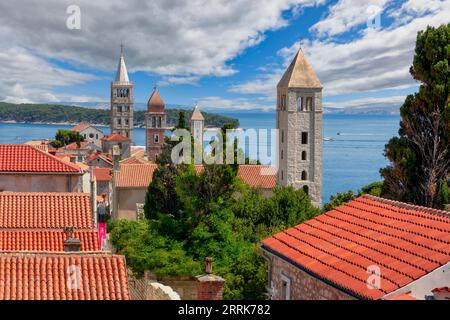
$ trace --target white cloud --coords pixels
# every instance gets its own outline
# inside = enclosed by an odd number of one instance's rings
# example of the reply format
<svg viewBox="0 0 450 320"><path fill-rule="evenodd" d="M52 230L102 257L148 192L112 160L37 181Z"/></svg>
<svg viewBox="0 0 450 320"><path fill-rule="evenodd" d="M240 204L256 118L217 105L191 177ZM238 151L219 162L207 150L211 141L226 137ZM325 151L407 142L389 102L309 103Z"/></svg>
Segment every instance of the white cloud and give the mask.
<svg viewBox="0 0 450 320"><path fill-rule="evenodd" d="M144 71L163 76L160 85L195 83L203 76L228 76L238 72L228 62L246 49L263 41L265 31L278 29L288 24L281 14L285 10L323 3L325 0L236 0L232 2L225 0L210 1L198 0L155 0L151 1L131 0L101 0L97 1L81 0L76 3L81 8L81 30L71 30L66 27L67 14L65 9L74 2L67 0L52 0L37 2L30 0L19 1L0 1L0 48L3 48L8 60L0 59L0 73L13 75L8 79L0 79L0 100L19 101L39 101L47 97L49 101L60 101L71 97L52 94L52 88L86 82L93 76L52 66L49 59L55 59L73 64L85 69L115 70L119 53L119 43L124 42L128 71ZM21 51L19 55L15 57L13 51Z"/></svg>
<svg viewBox="0 0 450 320"><path fill-rule="evenodd" d="M276 98L276 87L284 72L284 70L280 68L275 68L268 73L264 74L259 78L244 83L232 85L229 90L230 92L246 94L260 94L270 99Z"/></svg>
<svg viewBox="0 0 450 320"><path fill-rule="evenodd" d="M329 39L302 40L289 47L281 49L278 53L285 69L301 45L309 60L324 86L324 94L325 98L332 96L359 93L369 95L373 92L385 89L396 89L415 88L417 83L409 73L409 68L412 62L417 32L424 29L429 25L436 26L447 23L450 15L450 1L442 1L434 2L433 10L426 10L421 7L412 6L418 0L412 0L405 3L400 10L406 10L411 11L413 7L415 12L422 13L406 23L400 25L395 23L390 28L382 29L366 29L361 32L360 37L350 42L333 41ZM230 91L251 94L257 94L274 96L277 83L283 74L278 68L273 71L263 74L247 82L236 84L230 88Z"/></svg>
<svg viewBox="0 0 450 320"><path fill-rule="evenodd" d="M178 85L182 84L186 84L197 85L197 83L200 79L200 77L198 76L165 76L159 81L158 82L158 86Z"/></svg>
<svg viewBox="0 0 450 320"><path fill-rule="evenodd" d="M95 76L63 69L53 65L45 59L32 54L27 50L16 47L0 51L0 73L2 76L0 80L0 100L13 103L25 103L47 101L58 101L55 95L49 91L53 88L59 86L69 86L95 79Z"/></svg>
<svg viewBox="0 0 450 320"><path fill-rule="evenodd" d="M332 36L346 32L359 25L365 24L376 15L381 13L388 2L388 0L339 0L335 5L331 6L327 15L326 18L313 25L310 29L310 31L315 33L319 36Z"/></svg>
<svg viewBox="0 0 450 320"><path fill-rule="evenodd" d="M239 0L231 1L221 0L215 1L193 0L157 0L151 1L127 0L76 1L81 10L81 30L70 30L66 28L66 9L71 1L51 0L37 3L30 0L18 2L1 1L0 6L0 29L2 36L0 43L3 47L12 45L30 47L45 55L111 71L116 65L119 52L119 44L123 40L129 71L145 71L165 75L174 75L187 74L193 76L202 76L206 75L225 76L237 72L227 62L249 47L257 44L264 39L264 31L281 28L289 23L281 16L283 11L299 5L306 6L322 3L324 0Z"/></svg>
<svg viewBox="0 0 450 320"><path fill-rule="evenodd" d="M275 105L270 104L264 105L257 103L252 99L241 98L233 99L225 99L221 97L212 96L210 97L204 97L198 100L198 105L203 109L214 109L237 110L247 110L251 109L264 110L273 110Z"/></svg>
<svg viewBox="0 0 450 320"><path fill-rule="evenodd" d="M373 97L357 99L341 101L337 102L324 102L323 105L324 107L337 108L356 108L379 107L390 107L392 106L397 107L403 104L404 100L405 100L405 96L389 96L385 97Z"/></svg>

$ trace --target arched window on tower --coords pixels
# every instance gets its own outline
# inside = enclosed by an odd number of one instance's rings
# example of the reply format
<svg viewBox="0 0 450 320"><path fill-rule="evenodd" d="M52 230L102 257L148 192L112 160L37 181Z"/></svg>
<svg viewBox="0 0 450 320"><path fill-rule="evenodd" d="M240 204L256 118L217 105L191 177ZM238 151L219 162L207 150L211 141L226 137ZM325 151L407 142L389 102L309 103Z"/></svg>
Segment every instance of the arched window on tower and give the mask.
<svg viewBox="0 0 450 320"><path fill-rule="evenodd" d="M298 97L297 102L297 111L304 111L304 106L303 97Z"/></svg>
<svg viewBox="0 0 450 320"><path fill-rule="evenodd" d="M312 97L308 97L307 96L306 101L305 111L312 111L313 98Z"/></svg>
<svg viewBox="0 0 450 320"><path fill-rule="evenodd" d="M303 191L307 194L305 195L309 195L309 190L308 186L304 185L306 186L303 186Z"/></svg>
<svg viewBox="0 0 450 320"><path fill-rule="evenodd" d="M307 180L307 172L306 171L302 171L301 178L303 181Z"/></svg>
<svg viewBox="0 0 450 320"><path fill-rule="evenodd" d="M302 159L303 161L307 160L307 155L306 151L302 151Z"/></svg>
<svg viewBox="0 0 450 320"><path fill-rule="evenodd" d="M152 119L152 127L155 128L156 126L156 117L153 116Z"/></svg>

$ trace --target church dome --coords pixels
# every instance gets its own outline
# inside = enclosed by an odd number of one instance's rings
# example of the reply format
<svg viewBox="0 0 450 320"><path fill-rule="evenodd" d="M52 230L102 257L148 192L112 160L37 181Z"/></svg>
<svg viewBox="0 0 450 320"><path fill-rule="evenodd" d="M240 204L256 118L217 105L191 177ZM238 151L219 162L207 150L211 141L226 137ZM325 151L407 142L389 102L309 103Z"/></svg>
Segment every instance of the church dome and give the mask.
<svg viewBox="0 0 450 320"><path fill-rule="evenodd" d="M155 87L154 91L147 104L147 112L153 112L160 113L164 112L165 107L165 103L164 102L161 98L156 87Z"/></svg>

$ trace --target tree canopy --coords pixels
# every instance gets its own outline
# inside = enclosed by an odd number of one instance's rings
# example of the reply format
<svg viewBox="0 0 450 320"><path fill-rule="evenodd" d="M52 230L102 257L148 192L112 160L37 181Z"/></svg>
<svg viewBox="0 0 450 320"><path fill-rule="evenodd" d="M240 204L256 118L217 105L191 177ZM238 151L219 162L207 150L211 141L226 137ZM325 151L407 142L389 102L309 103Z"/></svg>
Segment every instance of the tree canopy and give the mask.
<svg viewBox="0 0 450 320"><path fill-rule="evenodd" d="M450 163L450 152L449 148L450 136L450 97L449 93L450 81L450 69L449 65L450 51L450 24L436 28L430 27L418 33L413 63L410 69L411 76L420 83L419 92L408 96L400 110L401 118L399 136L391 139L385 148L385 156L392 162L389 166L381 170L381 174L384 178L383 196L394 199L431 207L440 207L449 202L447 180L449 175Z"/></svg>
<svg viewBox="0 0 450 320"><path fill-rule="evenodd" d="M84 138L79 132L70 130L59 129L55 135L55 139L51 141L51 145L56 148L64 147L65 146L71 143L76 142L78 146L80 146L80 142L84 141Z"/></svg>
<svg viewBox="0 0 450 320"><path fill-rule="evenodd" d="M170 275L177 276L194 276L203 273L203 261L208 255L215 259L214 272L226 279L224 290L224 299L264 299L267 283L267 266L265 261L260 255L258 247L259 241L275 232L292 226L311 218L320 213L319 209L314 208L306 194L301 190L295 190L291 187L278 187L271 198L264 197L259 190L246 186L236 175L236 171L230 165L205 165L203 171L198 173L192 165L184 165L172 166L166 163L160 163L148 188L145 204L145 219L137 222L119 221L109 221L112 244L122 253L127 256L127 264L138 274L147 269L160 276Z"/></svg>

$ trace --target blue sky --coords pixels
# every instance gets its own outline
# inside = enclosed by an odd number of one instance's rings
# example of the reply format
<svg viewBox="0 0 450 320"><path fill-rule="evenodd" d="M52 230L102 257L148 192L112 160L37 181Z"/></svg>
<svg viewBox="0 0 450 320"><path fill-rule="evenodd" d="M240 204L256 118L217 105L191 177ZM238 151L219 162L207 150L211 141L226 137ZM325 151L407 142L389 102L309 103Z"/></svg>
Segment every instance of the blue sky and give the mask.
<svg viewBox="0 0 450 320"><path fill-rule="evenodd" d="M450 21L450 1L428 0L363 0L259 0L211 1L195 0L188 2L179 0L151 1L100 1L94 5L87 1L80 1L80 29L68 29L66 23L71 14L66 12L71 1L49 0L38 6L29 1L0 4L0 21L3 37L0 52L0 72L9 75L1 80L0 100L12 102L108 102L110 82L114 77L120 52L121 40L125 46L125 58L130 78L135 83L135 102L146 102L156 83L166 103L190 106L198 102L202 108L222 110L273 109L277 82L300 45L324 85L324 105L328 107L348 107L352 108L381 107L387 108L400 106L406 95L415 91L418 86L407 73L412 60L416 33L429 25L437 26Z"/></svg>

